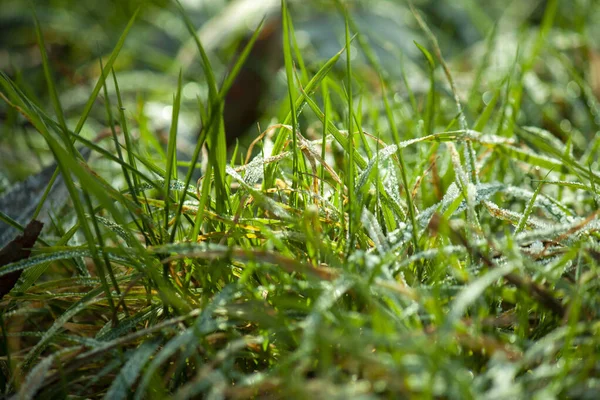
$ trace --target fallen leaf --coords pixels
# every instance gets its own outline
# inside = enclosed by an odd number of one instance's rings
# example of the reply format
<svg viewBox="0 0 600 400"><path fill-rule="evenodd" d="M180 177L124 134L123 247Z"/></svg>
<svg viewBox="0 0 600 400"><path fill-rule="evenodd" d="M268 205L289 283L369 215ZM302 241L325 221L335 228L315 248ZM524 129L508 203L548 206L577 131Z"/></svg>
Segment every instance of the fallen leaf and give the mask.
<svg viewBox="0 0 600 400"><path fill-rule="evenodd" d="M18 236L4 247L0 251L0 267L28 258L31 253L31 249L35 243L44 224L36 220L32 220L25 228L23 234ZM17 282L22 272L20 269L19 271L15 271L0 277L0 299L2 299L5 295L11 291Z"/></svg>

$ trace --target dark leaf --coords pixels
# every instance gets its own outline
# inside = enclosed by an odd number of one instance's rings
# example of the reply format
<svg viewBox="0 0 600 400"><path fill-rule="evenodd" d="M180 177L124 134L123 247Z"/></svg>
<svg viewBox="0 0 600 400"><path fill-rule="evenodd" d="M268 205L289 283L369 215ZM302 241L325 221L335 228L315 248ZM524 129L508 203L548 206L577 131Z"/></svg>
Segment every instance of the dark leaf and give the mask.
<svg viewBox="0 0 600 400"><path fill-rule="evenodd" d="M28 258L31 253L31 249L35 243L44 224L36 220L33 220L26 226L23 234L18 236L4 247L0 251L0 267L4 266L17 261ZM0 300L14 287L22 272L21 270L4 275L0 279Z"/></svg>

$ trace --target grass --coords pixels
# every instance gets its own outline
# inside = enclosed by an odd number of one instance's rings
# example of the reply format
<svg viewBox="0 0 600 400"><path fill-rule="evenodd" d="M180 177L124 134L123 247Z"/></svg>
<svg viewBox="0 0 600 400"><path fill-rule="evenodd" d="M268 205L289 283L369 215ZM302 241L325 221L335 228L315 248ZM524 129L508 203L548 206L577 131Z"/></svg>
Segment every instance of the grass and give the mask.
<svg viewBox="0 0 600 400"><path fill-rule="evenodd" d="M186 10L178 4L178 19L199 53L207 90L191 103L204 122L189 163L182 163L176 151L184 113L191 108L184 95L188 76L181 69L173 81L168 140L163 149L142 110L151 102L120 89L124 72L116 66L141 15L134 13L111 51L101 62L97 79L79 110L66 109L44 41L44 24L34 20L45 82L48 107L12 74L0 72L0 94L8 109L3 129L16 132L21 121L56 161L58 182L68 189L69 207L51 212L42 237L30 258L0 267L0 277L17 270L24 271L17 286L2 299L0 363L2 393L20 398L465 398L595 398L599 391L600 327L598 206L600 109L593 81L593 21L600 7L580 1L572 14L564 12L565 3L550 0L513 29L515 5L508 7L497 21L479 18L480 41L465 51L446 56L444 31L427 23L433 16L417 8L389 5L411 17L416 57L396 58L397 71L389 68L379 51L391 43L361 30L360 13L336 1L332 17L342 21L338 52L322 60L309 59L300 46L294 9L283 1L282 17L285 94L277 106L281 115L247 163L227 158L223 120L224 98L260 33L262 23L223 81ZM463 1L471 16L489 15L477 2ZM514 53L505 49L507 38L514 38ZM2 212L0 222L19 225ZM108 134L89 135L98 125ZM201 159L203 145L208 148L208 159Z"/></svg>

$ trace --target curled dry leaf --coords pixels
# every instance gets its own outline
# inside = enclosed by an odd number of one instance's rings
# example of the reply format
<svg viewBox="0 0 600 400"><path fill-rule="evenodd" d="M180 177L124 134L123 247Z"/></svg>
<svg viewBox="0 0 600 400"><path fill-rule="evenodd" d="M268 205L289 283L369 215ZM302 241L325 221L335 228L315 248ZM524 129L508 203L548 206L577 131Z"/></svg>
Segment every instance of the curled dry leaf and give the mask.
<svg viewBox="0 0 600 400"><path fill-rule="evenodd" d="M0 251L0 267L28 258L31 253L31 249L35 243L44 224L36 220L32 220L25 228L23 234L18 236L4 247ZM0 300L13 289L22 272L20 269L19 271L15 271L0 277Z"/></svg>

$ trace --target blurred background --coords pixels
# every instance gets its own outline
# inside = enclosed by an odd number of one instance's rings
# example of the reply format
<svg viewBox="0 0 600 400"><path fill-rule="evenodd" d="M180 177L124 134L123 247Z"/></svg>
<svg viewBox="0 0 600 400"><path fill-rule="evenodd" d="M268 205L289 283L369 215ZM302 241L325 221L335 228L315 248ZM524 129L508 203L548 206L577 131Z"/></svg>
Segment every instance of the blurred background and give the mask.
<svg viewBox="0 0 600 400"><path fill-rule="evenodd" d="M14 80L22 90L51 115L51 108L34 29L32 3L41 24L55 80L70 126L74 126L100 73L100 60L108 57L136 8L143 8L115 65L119 85L124 97L127 118L131 119L133 129L143 124L165 145L179 70L183 72L183 102L179 136L179 151L190 151L200 127L198 103L205 99L207 90L195 46L174 3L167 0L44 0L33 2L18 0L0 0L0 69ZM182 5L193 22L208 52L219 81L223 79L244 42L263 17L267 19L266 29L230 94L225 114L229 145L247 144L258 131L277 121L285 91L278 0L181 0ZM521 54L527 51L527 40L539 26L547 2L542 0L516 1L494 0L415 0L414 4L431 27L452 70L464 100L474 105L466 111L476 113L485 102L485 95L513 64L520 46ZM408 102L407 84L421 103L428 90L427 62L413 42L429 45L405 1L380 0L346 2L362 36L367 39L381 61L399 107ZM597 130L586 116L571 111L579 100L567 87L571 81L563 66L558 69L549 61L536 68L523 107L526 123L548 128L564 139L561 128L556 126L556 113L568 115L570 125L582 131L579 141ZM588 22L600 20L598 2L594 0L560 2L556 28L551 38L598 94L600 86L596 37L600 38L600 24ZM308 70L314 72L330 57L342 48L344 39L343 19L334 0L290 0L290 5L297 41ZM0 192L50 163L52 157L41 138L16 111L0 99ZM353 49L352 54L359 86L357 93L379 91L379 78L360 51ZM81 134L89 138L98 137L107 127L105 107L98 103ZM477 64L485 55L492 66L481 79L479 88L472 88ZM441 69L437 68L437 90L446 98L448 91ZM555 102L555 107L536 114L536 105ZM494 31L492 52L485 44ZM114 84L109 80L109 94L114 95ZM338 74L343 75L345 66L340 61ZM404 116L410 120L409 109Z"/></svg>

